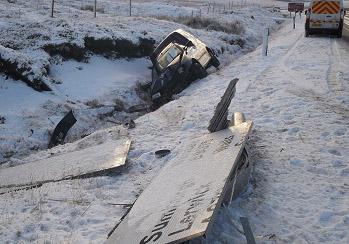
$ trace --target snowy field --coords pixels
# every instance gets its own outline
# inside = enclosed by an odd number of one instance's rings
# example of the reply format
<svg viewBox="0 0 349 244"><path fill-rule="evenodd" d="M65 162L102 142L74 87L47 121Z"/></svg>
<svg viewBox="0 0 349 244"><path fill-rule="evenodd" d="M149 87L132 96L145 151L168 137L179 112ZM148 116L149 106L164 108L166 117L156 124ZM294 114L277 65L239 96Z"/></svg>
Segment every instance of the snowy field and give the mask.
<svg viewBox="0 0 349 244"><path fill-rule="evenodd" d="M281 14L251 6L236 9L232 12L203 14L203 18L213 18L222 23L235 22L243 28L231 33L201 29L194 29L170 20L158 20L158 13L161 13L161 18L181 15L190 17L194 8L158 3L135 3L133 11L142 17L129 17L117 16L113 13L98 14L98 19L92 18L91 11L81 9L81 1L57 1L55 18L49 18L49 1L30 2L18 0L16 5L1 1L0 18L0 52L25 67L29 67L28 80L42 80L52 88L52 92L35 92L21 81L15 81L10 77L0 74L1 115L5 120L0 129L0 163L5 162L14 157L18 158L46 148L50 134L57 123L70 109L74 110L80 122L67 137L67 141L71 142L90 134L98 129L107 128L116 124L122 124L129 119L135 119L144 113L127 114L127 108L143 102L139 98L137 83L151 80L149 68L152 63L147 59L146 50L141 41L158 43L168 34L178 28L186 29L199 37L218 54L222 64L226 65L242 54L252 50L259 44L263 26L269 26L274 30L279 28ZM116 53L95 48L105 46L100 40L106 40L110 43L118 39L125 48L119 48L113 43ZM108 3L111 8L122 9L128 6L124 3L107 2L100 1L102 5ZM64 57L51 56L60 52ZM88 42L86 37L93 41Z"/></svg>
<svg viewBox="0 0 349 244"><path fill-rule="evenodd" d="M127 135L134 141L128 159L128 166L122 174L49 183L39 188L0 195L0 243L102 243L109 232L126 212L126 208L118 204L131 204L157 174L163 165L180 153L185 153L187 149L182 146L189 138L195 138L207 132L206 128L215 106L230 80L236 77L240 78L236 95L229 111L243 111L255 124L248 146L254 168L253 176L248 192L226 209L222 209L214 226L214 232L208 238L207 243L244 243L244 237L236 229L240 215L248 217L258 243L349 243L349 237L349 138L348 134L349 102L349 44L345 40L324 36L304 37L303 20L297 19L297 27L294 31L289 19L278 32L279 25L275 21L283 16L265 9L249 6L236 10L234 14L216 14L212 17L224 21L230 18L242 21L246 31L239 35L192 29L177 23L145 17L126 18L106 15L96 20L87 18L82 21L64 14L52 21L28 5L28 14L21 17L6 17L2 10L0 29L9 38L0 40L0 45L8 45L14 39L24 48L18 50L36 61L38 52L50 65L50 72L47 79L52 81L53 92L36 92L22 82L0 75L0 115L5 117L4 124L0 124L0 145L3 161L10 161L2 167L23 163L20 156L45 148L48 137L48 131L71 107L77 110L81 123L70 136L71 141L78 139L78 135L89 135L82 140L86 143L93 144L108 139L112 134ZM224 65L219 71L211 73L208 77L194 83L174 100L154 112L146 114L135 120L137 126L132 130L99 120L97 115L114 112L115 98L127 105L139 100L134 88L138 80L150 78L149 61L145 57L121 59L109 58L91 53L87 63L51 57L40 49L43 42L24 43L10 37L20 29L24 36L29 34L24 30L29 26L36 26L37 22L46 27L54 26L62 20L68 25L69 32L73 32L73 41L82 46L81 41L86 33L98 36L122 36L136 43L144 28L158 42L171 30L181 27L193 32L215 49ZM266 25L273 28L268 57L261 57L261 48L251 51L260 43L262 30ZM48 158L52 154L71 150L71 143L31 155L27 161ZM172 153L161 159L155 158L154 151L165 148L171 149ZM54 41L62 41L61 35L52 30L41 30ZM246 43L245 47L227 44L226 39L235 40L241 37ZM178 11L178 6L158 4L167 12L172 13ZM15 11L17 7L0 2L2 9L11 8ZM81 16L91 14L75 9ZM111 119L117 119L124 116L117 113ZM185 10L190 14L192 10L189 3ZM100 127L106 129L91 133Z"/></svg>

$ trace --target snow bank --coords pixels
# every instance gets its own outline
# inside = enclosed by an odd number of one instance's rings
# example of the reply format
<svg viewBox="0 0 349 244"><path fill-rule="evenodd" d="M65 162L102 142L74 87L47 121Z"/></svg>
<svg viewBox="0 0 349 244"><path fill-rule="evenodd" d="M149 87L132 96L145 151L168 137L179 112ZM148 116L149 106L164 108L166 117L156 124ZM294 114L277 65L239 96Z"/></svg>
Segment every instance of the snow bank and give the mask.
<svg viewBox="0 0 349 244"><path fill-rule="evenodd" d="M46 85L49 66L49 62L46 60L42 60L42 59L34 61L30 56L26 54L0 45L0 71L9 76L13 78L22 80L32 87L36 90L41 91L46 90L46 91L51 89Z"/></svg>

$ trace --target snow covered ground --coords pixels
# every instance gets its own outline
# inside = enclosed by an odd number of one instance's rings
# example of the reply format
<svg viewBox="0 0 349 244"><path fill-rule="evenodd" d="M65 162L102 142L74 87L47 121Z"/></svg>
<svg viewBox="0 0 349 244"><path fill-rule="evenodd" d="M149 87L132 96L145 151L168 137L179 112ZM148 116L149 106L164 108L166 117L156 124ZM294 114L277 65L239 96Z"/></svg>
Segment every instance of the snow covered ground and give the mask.
<svg viewBox="0 0 349 244"><path fill-rule="evenodd" d="M249 145L254 170L252 182L247 193L236 201L226 210L222 210L214 227L214 233L208 237L208 243L242 243L245 239L236 229L239 216L247 216L259 243L349 243L349 160L348 118L349 114L349 44L345 40L322 36L304 38L303 20L297 19L297 29L293 30L290 21L278 32L272 35L268 57L262 57L260 48L235 60L226 67L193 84L179 95L177 99L152 112L137 119L135 128L129 131L119 126L100 131L85 138L92 144L105 139L112 133L128 134L133 141L128 160L128 167L122 174L49 183L39 188L0 195L0 242L69 243L99 243L104 241L107 234L126 212L126 208L117 204L131 204L157 174L164 164L187 149L182 146L186 140L208 133L206 129L214 108L230 80L236 77L240 78L236 96L229 111L243 111L255 124ZM74 90L64 86L65 81L74 82L64 71L75 69L88 79L92 75L89 70L91 64L102 65L106 70L105 84L109 85L111 81L108 77L113 74L114 65L122 65L128 61L120 60L115 63L101 57L92 57L89 64L79 64L69 61L53 65L52 73L64 81L55 85L62 95L42 93L34 98L32 90L18 81L1 79L0 100L6 95L9 100L16 94L23 94L31 99L21 99L23 104L29 107L49 101L49 109L27 112L28 117L38 116L33 123L48 114L54 118L63 113L61 98L68 95L69 99L84 99ZM7 130L6 141L11 146L9 129L28 128L17 109L13 115L8 111L10 124L0 125L1 136ZM267 20L264 24L260 23L257 27L250 23L251 35L245 38L252 46L241 51L251 50L261 32L261 26L274 23ZM134 79L145 72L146 59L129 61L140 68ZM161 159L155 158L154 151L165 148L171 149L173 153ZM192 30L217 48L213 37L204 31ZM52 151L43 151L38 154L30 156L30 160L48 157ZM166 31L177 24L160 21ZM68 144L53 149L53 153L68 150ZM0 111L11 106L17 107L14 102L2 107ZM235 58L242 53L231 51ZM259 13L258 9L252 8L254 15ZM24 141L31 137L23 134ZM163 35L154 33L159 39ZM38 144L44 138L37 138ZM128 85L120 80L120 85ZM105 91L101 91L102 98Z"/></svg>
<svg viewBox="0 0 349 244"><path fill-rule="evenodd" d="M227 64L242 54L252 50L259 44L263 26L269 26L274 30L279 28L281 14L251 6L236 8L234 12L218 13L202 13L203 17L214 18L222 23L237 21L245 28L241 33L226 33L219 31L200 29L193 29L181 24L170 21L156 19L161 12L161 18L181 15L190 16L192 11L198 9L155 2L135 3L133 11L142 17L131 17L115 16L114 12L99 13L97 19L92 18L91 11L82 9L81 1L56 1L55 19L49 17L49 1L25 1L19 0L14 4L0 1L0 55L30 67L30 72L26 72L30 81L35 77L45 82L52 88L52 92L35 92L23 83L0 74L0 115L6 119L0 128L0 163L5 162L14 157L18 158L46 148L51 132L60 119L72 108L79 117L79 122L68 135L67 141L71 142L90 134L98 129L107 128L116 124L121 124L130 118L136 118L143 113L128 114L120 110L120 106L126 109L141 102L137 94L137 83L150 80L150 62L142 51L141 40L158 43L168 34L179 27L185 29L196 35L216 51L223 65ZM115 47L116 51L108 53L98 50L93 46L102 47L116 41L120 41L126 47L122 49ZM126 2L98 1L107 8L128 8ZM88 42L86 38L99 41L107 40L108 44ZM66 58L49 56L58 52Z"/></svg>

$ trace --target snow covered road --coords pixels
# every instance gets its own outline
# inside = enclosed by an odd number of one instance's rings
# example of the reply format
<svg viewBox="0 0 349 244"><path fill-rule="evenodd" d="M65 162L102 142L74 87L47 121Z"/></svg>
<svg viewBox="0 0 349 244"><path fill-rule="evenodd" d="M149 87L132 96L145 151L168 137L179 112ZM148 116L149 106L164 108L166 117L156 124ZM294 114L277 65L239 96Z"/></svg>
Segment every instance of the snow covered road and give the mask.
<svg viewBox="0 0 349 244"><path fill-rule="evenodd" d="M239 92L234 108L248 112L248 117L254 119L255 127L250 146L255 169L253 183L249 193L239 201L235 202L230 210L237 224L240 215L249 217L256 235L263 241L269 240L278 243L348 243L349 239L349 138L348 134L349 102L349 43L344 40L323 36L314 36L310 38L304 38L302 25L299 23L296 30L292 30L290 25L271 41L269 56L265 58L259 55L260 50L244 57L223 72L225 76L238 76L241 80ZM223 213L216 227L226 233L225 238L242 241L240 233L229 237L231 230L235 228L226 221L228 217ZM222 235L217 231L212 240Z"/></svg>

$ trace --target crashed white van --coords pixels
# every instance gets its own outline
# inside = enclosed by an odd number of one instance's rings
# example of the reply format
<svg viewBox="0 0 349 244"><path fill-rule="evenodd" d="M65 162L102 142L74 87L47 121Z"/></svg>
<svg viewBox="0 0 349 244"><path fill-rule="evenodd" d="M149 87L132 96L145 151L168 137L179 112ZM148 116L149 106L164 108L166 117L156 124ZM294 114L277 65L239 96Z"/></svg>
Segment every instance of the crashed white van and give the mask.
<svg viewBox="0 0 349 244"><path fill-rule="evenodd" d="M305 34L306 37L313 34L321 33L325 33L337 35L339 38L342 37L343 21L345 13L343 4L343 0L312 0L306 13Z"/></svg>

